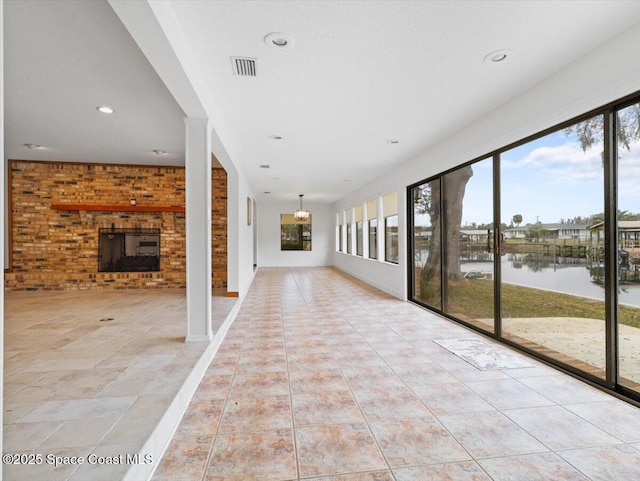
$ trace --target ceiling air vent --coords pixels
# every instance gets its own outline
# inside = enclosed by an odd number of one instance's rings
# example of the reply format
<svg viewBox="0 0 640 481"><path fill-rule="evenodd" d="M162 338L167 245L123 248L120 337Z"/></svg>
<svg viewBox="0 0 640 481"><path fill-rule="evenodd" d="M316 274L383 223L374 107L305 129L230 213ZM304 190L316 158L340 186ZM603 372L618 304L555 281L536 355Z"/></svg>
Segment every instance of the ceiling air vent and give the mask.
<svg viewBox="0 0 640 481"><path fill-rule="evenodd" d="M233 71L236 76L242 76L257 77L257 59L252 58L236 57L231 57Z"/></svg>

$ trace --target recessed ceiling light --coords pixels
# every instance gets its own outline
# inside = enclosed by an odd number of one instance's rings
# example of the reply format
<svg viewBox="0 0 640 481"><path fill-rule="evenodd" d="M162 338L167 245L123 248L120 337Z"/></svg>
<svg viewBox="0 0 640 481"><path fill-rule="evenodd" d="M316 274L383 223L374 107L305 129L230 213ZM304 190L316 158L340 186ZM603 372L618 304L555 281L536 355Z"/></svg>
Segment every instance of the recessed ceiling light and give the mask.
<svg viewBox="0 0 640 481"><path fill-rule="evenodd" d="M262 169L269 169L270 167L270 165L268 164L261 164L259 167Z"/></svg>
<svg viewBox="0 0 640 481"><path fill-rule="evenodd" d="M280 49L291 49L295 44L295 40L289 35L283 33L276 32L268 34L264 37L264 41L267 46Z"/></svg>
<svg viewBox="0 0 640 481"><path fill-rule="evenodd" d="M349 182L352 180L350 179L344 179L344 182Z"/></svg>
<svg viewBox="0 0 640 481"><path fill-rule="evenodd" d="M262 193L267 194L271 194L271 192L269 191L265 191Z"/></svg>
<svg viewBox="0 0 640 481"><path fill-rule="evenodd" d="M276 181L280 180L280 179L276 177L272 177L272 180Z"/></svg>
<svg viewBox="0 0 640 481"><path fill-rule="evenodd" d="M512 51L508 49L502 49L491 52L484 57L483 62L490 64L500 63L504 62L512 56Z"/></svg>
<svg viewBox="0 0 640 481"><path fill-rule="evenodd" d="M40 149L42 146L36 144L26 143L23 145L30 149Z"/></svg>
<svg viewBox="0 0 640 481"><path fill-rule="evenodd" d="M111 108L107 106L99 106L95 108L99 111L99 112L107 114L111 114L115 111Z"/></svg>
<svg viewBox="0 0 640 481"><path fill-rule="evenodd" d="M166 151L157 149L152 151L154 152L153 153L157 155L163 155L167 153Z"/></svg>
<svg viewBox="0 0 640 481"><path fill-rule="evenodd" d="M387 143L392 144L398 144L399 142L399 140L395 139L391 139L387 140Z"/></svg>
<svg viewBox="0 0 640 481"><path fill-rule="evenodd" d="M269 138L273 140L282 140L282 136L274 135L270 135Z"/></svg>

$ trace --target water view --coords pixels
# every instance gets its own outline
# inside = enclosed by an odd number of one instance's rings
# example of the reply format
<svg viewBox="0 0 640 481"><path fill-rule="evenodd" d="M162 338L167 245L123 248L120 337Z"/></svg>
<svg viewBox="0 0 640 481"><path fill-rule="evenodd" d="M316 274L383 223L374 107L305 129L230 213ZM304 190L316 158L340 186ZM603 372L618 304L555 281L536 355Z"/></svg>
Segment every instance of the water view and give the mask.
<svg viewBox="0 0 640 481"><path fill-rule="evenodd" d="M598 276L592 275L592 269L596 269L585 259L561 258L539 254L507 254L501 258L501 269L502 281L506 283L547 290L604 301L605 297L605 288ZM620 304L632 306L640 308L640 284L621 284L618 295ZM493 263L485 261L470 261L462 264L462 272L471 272L490 273L493 269ZM639 266L635 266L637 271L640 272Z"/></svg>
<svg viewBox="0 0 640 481"><path fill-rule="evenodd" d="M495 332L497 314L501 321L500 336L556 362L579 370L593 378L604 380L607 375L607 349L613 349L617 362L617 383L640 392L640 188L640 103L617 110L617 132L608 139L617 149L611 156L605 150L605 112L537 137L493 156L462 166L412 187L412 247L414 255L412 297L419 302L490 333ZM610 312L605 305L605 262L614 262L619 281L617 305ZM617 259L605 260L605 240L616 235ZM616 187L605 193L605 178L612 171L604 167L617 158L617 177L607 179ZM607 325L616 327L618 336L617 343L607 343ZM496 287L493 265L496 258L500 261L501 281ZM500 200L499 227L495 224L495 198ZM617 207L617 214L605 210L614 200Z"/></svg>

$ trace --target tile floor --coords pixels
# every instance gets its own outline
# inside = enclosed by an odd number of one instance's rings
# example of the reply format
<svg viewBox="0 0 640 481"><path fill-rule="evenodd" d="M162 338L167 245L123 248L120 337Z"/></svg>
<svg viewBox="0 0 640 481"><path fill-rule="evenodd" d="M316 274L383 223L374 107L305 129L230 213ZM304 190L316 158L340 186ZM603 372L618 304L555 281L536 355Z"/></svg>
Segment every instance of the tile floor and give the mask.
<svg viewBox="0 0 640 481"><path fill-rule="evenodd" d="M331 268L260 269L233 325L205 375L155 473L153 481L313 480L318 481L553 480L640 480L640 410L533 360L528 368L480 371L432 341L437 339L481 337L460 326L407 303L403 303Z"/></svg>
<svg viewBox="0 0 640 481"><path fill-rule="evenodd" d="M184 290L135 290L137 291L5 292L4 410L3 449L4 453L39 453L43 455L72 456L131 454L139 452L205 349L204 344L184 344L186 311ZM123 477L129 465L64 465L55 467L45 462L35 466L3 465L3 474L6 481L36 480L59 481L118 480ZM213 305L214 333L238 300L214 296Z"/></svg>

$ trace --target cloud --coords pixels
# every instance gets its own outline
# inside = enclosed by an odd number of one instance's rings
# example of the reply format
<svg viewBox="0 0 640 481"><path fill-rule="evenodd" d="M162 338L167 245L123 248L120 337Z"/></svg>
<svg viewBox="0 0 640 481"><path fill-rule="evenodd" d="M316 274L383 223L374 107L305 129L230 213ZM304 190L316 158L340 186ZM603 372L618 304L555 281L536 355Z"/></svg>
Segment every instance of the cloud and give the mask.
<svg viewBox="0 0 640 481"><path fill-rule="evenodd" d="M625 149L620 152L620 156L618 164L618 191L620 208L636 212L640 212L640 142L631 145L630 151Z"/></svg>
<svg viewBox="0 0 640 481"><path fill-rule="evenodd" d="M534 176L546 178L548 185L573 183L573 184L598 181L603 180L602 146L596 146L585 151L575 142L567 142L561 145L553 146L542 146L535 148L519 159L502 158L502 168L507 172L520 171L518 176ZM637 190L636 186L640 184L640 141L632 144L630 150L624 149L621 153L620 166L621 176L620 183L624 185L625 192L631 194L633 190ZM507 153L505 157L511 155Z"/></svg>

